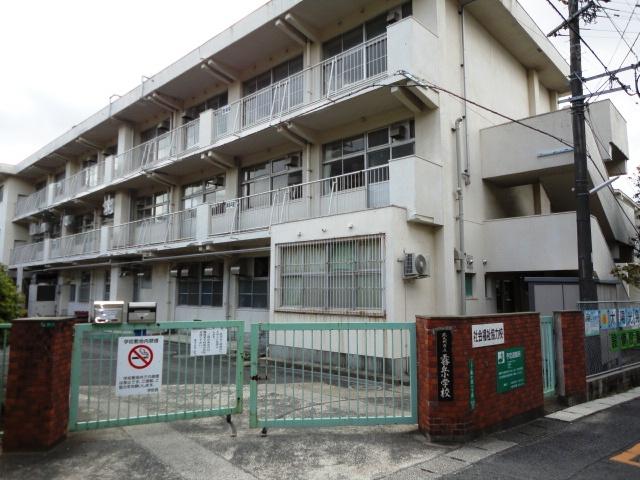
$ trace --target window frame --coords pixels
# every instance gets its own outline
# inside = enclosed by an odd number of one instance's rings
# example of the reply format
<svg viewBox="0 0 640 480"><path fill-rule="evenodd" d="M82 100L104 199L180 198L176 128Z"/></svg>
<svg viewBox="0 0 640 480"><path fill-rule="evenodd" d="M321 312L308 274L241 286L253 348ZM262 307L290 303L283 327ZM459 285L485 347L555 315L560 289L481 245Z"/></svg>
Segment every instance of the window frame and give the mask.
<svg viewBox="0 0 640 480"><path fill-rule="evenodd" d="M222 308L224 304L224 262L202 262L183 265L178 268L179 273L185 268L189 269L189 277L178 277L176 288L176 307L218 308ZM221 275L204 276L204 269L214 265L219 265ZM211 289L210 293L204 291L203 286L206 284L211 284ZM210 303L203 302L203 295L210 295L211 299ZM197 297L197 303L193 303L188 300L191 295ZM197 286L197 292L190 291L189 288ZM185 286L187 287L187 291L180 291ZM220 300L214 304L215 299ZM184 301L185 297L187 301Z"/></svg>
<svg viewBox="0 0 640 480"><path fill-rule="evenodd" d="M302 151L296 151L275 159L270 160L241 168L240 173L240 196L244 198L264 194L282 188L290 188L304 183L303 174ZM299 174L299 183L287 184L287 187L274 187L274 180L289 176L292 174ZM290 163L297 156L297 166L291 167L287 165L283 170L276 171L274 167L277 163L289 160ZM254 192L251 186L266 181L269 183L267 190L263 191ZM293 189L293 194L290 200L300 198L298 194L300 189ZM264 169L265 173L251 176L251 172L259 171ZM261 205L265 202L256 202Z"/></svg>
<svg viewBox="0 0 640 480"><path fill-rule="evenodd" d="M271 260L269 256L262 256L260 257L251 257L242 259L248 271L238 277L237 309L269 310L270 306L270 276ZM266 260L267 269L266 276L255 276L256 270L256 263ZM243 292L242 283L250 286L250 291ZM248 304L243 304L242 299L249 299ZM263 299L264 302L259 303L257 299Z"/></svg>
<svg viewBox="0 0 640 480"><path fill-rule="evenodd" d="M217 204L223 201L226 193L226 179L224 174L182 185L181 190L181 209L184 210L195 208L199 205L206 204ZM213 202L207 201L207 196L213 194L217 197L219 193L222 198ZM193 193L186 194L188 188L200 188ZM207 187L208 182L214 182L212 187ZM186 205L190 203L190 207Z"/></svg>

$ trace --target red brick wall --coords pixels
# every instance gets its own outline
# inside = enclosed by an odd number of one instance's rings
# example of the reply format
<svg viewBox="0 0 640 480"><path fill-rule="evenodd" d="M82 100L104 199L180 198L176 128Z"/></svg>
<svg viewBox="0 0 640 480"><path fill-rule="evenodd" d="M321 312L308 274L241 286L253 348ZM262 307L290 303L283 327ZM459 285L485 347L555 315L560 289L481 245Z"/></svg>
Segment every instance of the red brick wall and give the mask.
<svg viewBox="0 0 640 480"><path fill-rule="evenodd" d="M562 354L564 385L564 389L562 398L566 403L573 404L586 401L587 393L586 370L585 331L583 313L579 311L564 311L556 313L560 320L562 350Z"/></svg>
<svg viewBox="0 0 640 480"><path fill-rule="evenodd" d="M37 320L18 320L12 323L10 340L11 344L5 405L5 428L2 444L3 451L33 450L49 448L65 438L67 430L69 406L70 371L74 320L57 320L53 321Z"/></svg>
<svg viewBox="0 0 640 480"><path fill-rule="evenodd" d="M460 440L471 437L482 431L495 428L521 416L542 414L543 408L543 387L539 315L530 313L473 317L457 317L417 318L418 391L419 429L435 440ZM525 349L525 386L505 393L497 393L496 360L497 351L521 346ZM437 364L435 338L435 331L440 328L451 329L453 338L453 361L454 401L438 401L437 382ZM471 325L504 322L505 332L505 343L500 345L472 348ZM473 359L475 366L475 410L470 408L469 359Z"/></svg>

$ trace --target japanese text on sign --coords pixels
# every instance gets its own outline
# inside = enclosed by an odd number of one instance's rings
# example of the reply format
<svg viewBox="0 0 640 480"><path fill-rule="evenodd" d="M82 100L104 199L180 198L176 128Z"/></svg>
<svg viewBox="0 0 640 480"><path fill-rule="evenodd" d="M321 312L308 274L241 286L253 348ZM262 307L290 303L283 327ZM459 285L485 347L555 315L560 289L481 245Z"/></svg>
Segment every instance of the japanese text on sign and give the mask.
<svg viewBox="0 0 640 480"><path fill-rule="evenodd" d="M494 323L488 324L472 325L472 346L473 348L489 346L493 345L504 344L505 340L504 323Z"/></svg>
<svg viewBox="0 0 640 480"><path fill-rule="evenodd" d="M210 329L199 329L191 331L191 347L190 356L196 356L223 355L227 353L227 338L228 336L226 328L212 328Z"/></svg>
<svg viewBox="0 0 640 480"><path fill-rule="evenodd" d="M143 394L154 394L159 392L162 381L162 373L164 338L160 336L142 336L138 337L119 337L118 342L116 377L116 396L125 396Z"/></svg>
<svg viewBox="0 0 640 480"><path fill-rule="evenodd" d="M516 347L496 352L496 359L497 387L497 393L503 393L525 386L525 366L524 357L525 355L523 347Z"/></svg>
<svg viewBox="0 0 640 480"><path fill-rule="evenodd" d="M438 380L438 400L450 401L453 400L453 367L452 344L452 332L448 330L436 331L437 370Z"/></svg>

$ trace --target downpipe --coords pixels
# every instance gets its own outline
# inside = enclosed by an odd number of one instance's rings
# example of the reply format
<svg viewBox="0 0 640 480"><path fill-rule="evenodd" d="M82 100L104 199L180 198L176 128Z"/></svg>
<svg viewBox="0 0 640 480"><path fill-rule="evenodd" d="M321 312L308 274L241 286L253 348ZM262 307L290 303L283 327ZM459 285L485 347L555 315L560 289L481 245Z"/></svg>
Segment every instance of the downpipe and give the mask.
<svg viewBox="0 0 640 480"><path fill-rule="evenodd" d="M464 203L463 188L462 143L460 128L461 123L466 120L463 116L456 119L454 129L456 137L456 174L457 180L456 197L458 204L458 213L457 217L459 234L459 250L460 272L459 278L460 286L460 315L466 315L466 294L465 287L466 265L465 240L464 231Z"/></svg>

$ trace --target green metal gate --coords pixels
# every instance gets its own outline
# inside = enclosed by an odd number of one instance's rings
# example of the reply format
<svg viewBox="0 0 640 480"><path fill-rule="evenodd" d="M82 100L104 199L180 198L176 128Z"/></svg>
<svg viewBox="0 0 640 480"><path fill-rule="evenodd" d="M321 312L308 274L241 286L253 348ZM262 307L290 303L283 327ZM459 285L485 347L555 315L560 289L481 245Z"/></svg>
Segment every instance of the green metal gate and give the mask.
<svg viewBox="0 0 640 480"><path fill-rule="evenodd" d="M251 337L250 427L262 427L264 434L269 427L289 427L354 425L417 424L417 397L415 323L270 323L252 325Z"/></svg>
<svg viewBox="0 0 640 480"><path fill-rule="evenodd" d="M555 349L553 318L552 316L541 316L540 321L541 344L543 379L543 391L545 396L550 396L555 394L556 386Z"/></svg>
<svg viewBox="0 0 640 480"><path fill-rule="evenodd" d="M244 362L243 355L244 323L236 321L192 321L159 323L151 326L126 324L116 325L77 324L75 328L71 377L69 430L82 430L242 413L243 406L243 382ZM153 352L150 359L143 358L147 350L135 350L139 342L148 341L162 347L158 384L143 394L117 394L129 385L131 376L117 379L119 338L127 344L132 367L144 369L146 360L151 363ZM193 334L202 338L209 348L211 336L215 334L218 344L216 354L203 353L199 350L192 351ZM154 378L141 378L153 387Z"/></svg>

